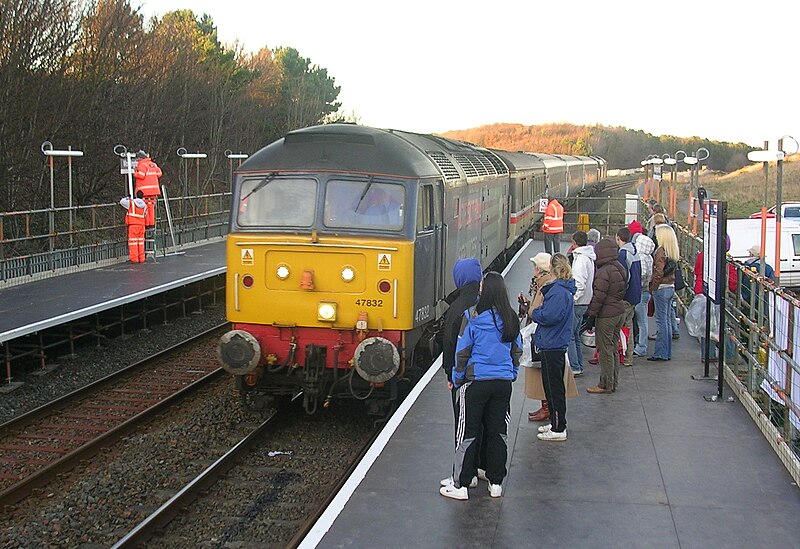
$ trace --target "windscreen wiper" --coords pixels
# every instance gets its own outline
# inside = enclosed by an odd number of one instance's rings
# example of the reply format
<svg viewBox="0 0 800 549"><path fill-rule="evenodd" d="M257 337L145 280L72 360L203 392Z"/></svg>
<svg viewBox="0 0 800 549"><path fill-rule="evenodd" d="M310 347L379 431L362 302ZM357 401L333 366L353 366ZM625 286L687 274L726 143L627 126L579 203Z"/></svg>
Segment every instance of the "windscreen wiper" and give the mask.
<svg viewBox="0 0 800 549"><path fill-rule="evenodd" d="M373 179L373 176L369 176L369 178L366 186L364 190L361 194L358 202L354 210L354 212L358 213L359 208L363 200L371 187Z"/></svg>
<svg viewBox="0 0 800 549"><path fill-rule="evenodd" d="M273 172L268 175L258 183L258 185L244 197L240 200L243 201L247 199L254 194L262 189L273 180L278 174L277 172Z"/></svg>

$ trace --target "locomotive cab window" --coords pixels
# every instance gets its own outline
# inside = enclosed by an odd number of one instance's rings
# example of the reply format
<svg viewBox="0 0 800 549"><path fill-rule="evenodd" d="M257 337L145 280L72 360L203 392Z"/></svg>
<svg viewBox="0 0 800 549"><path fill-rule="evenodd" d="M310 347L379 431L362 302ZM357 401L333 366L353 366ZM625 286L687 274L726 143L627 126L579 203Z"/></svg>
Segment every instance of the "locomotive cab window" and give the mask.
<svg viewBox="0 0 800 549"><path fill-rule="evenodd" d="M434 198L433 187L429 185L420 187L417 204L417 233L434 230Z"/></svg>
<svg viewBox="0 0 800 549"><path fill-rule="evenodd" d="M246 180L242 183L239 198L237 221L240 226L247 227L251 226L258 227L268 226L287 227L310 227L314 221L316 205L317 183L314 179L286 178L276 178L273 174Z"/></svg>
<svg viewBox="0 0 800 549"><path fill-rule="evenodd" d="M338 180L329 180L326 187L324 209L324 222L326 227L392 230L402 229L404 223L405 189L402 185L379 182L369 179L368 181Z"/></svg>

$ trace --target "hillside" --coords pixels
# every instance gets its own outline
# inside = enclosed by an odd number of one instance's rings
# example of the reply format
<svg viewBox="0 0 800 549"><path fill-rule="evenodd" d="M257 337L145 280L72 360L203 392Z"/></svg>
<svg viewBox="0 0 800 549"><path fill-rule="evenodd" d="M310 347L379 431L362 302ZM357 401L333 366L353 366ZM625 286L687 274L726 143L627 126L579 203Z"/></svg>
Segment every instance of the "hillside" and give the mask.
<svg viewBox="0 0 800 549"><path fill-rule="evenodd" d="M582 126L564 123L527 126L519 124L498 123L465 130L448 131L443 136L469 142L479 146L515 151L523 151L558 154L596 155L607 159L610 169L638 167L642 159L651 154L673 153L679 150L691 152L703 147L711 151L708 163L710 169L719 171L732 172L749 164L745 155L753 148L743 143L735 144L713 141L697 137L681 138L670 136L655 136L639 130L631 130L623 127L591 126Z"/></svg>

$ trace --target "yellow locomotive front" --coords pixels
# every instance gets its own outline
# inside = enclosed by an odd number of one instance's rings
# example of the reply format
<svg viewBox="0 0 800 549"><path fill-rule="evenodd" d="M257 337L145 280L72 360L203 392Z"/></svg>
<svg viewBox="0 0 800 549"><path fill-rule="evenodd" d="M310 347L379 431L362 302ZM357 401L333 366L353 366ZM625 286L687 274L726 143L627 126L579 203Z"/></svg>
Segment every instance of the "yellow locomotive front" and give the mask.
<svg viewBox="0 0 800 549"><path fill-rule="evenodd" d="M276 398L294 399L301 396L309 414L339 398L365 400L371 413L385 414L397 398L398 383L406 378L407 362L425 327L432 325L435 296L420 291L429 281L415 282L420 252L415 231L419 181L413 174L381 173L374 167L367 171L319 169L319 156L351 157L352 164L370 164L351 143L333 145L328 141L316 144L301 140L295 149L283 140L264 149L241 167L235 180L231 227L227 243L227 316L234 328L222 337L218 350L220 362L235 377L244 403L253 410L264 410L273 406ZM291 163L285 159L287 150L293 153Z"/></svg>

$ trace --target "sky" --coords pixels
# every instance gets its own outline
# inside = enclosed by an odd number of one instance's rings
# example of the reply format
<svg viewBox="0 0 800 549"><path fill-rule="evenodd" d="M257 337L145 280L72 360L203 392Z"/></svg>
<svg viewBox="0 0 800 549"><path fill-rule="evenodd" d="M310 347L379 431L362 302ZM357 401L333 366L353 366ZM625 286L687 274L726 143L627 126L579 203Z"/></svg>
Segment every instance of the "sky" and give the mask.
<svg viewBox="0 0 800 549"><path fill-rule="evenodd" d="M407 0L403 2L291 0L157 0L133 1L148 18L181 8L211 15L223 44L237 43L247 52L283 46L293 47L313 64L323 67L341 88L342 111L355 114L363 125L425 133L438 133L496 123L542 124L553 122L627 127L656 135L692 136L762 147L766 139L774 149L780 136L791 135L800 140L800 91L797 87L800 8L799 0L492 0Z"/></svg>

